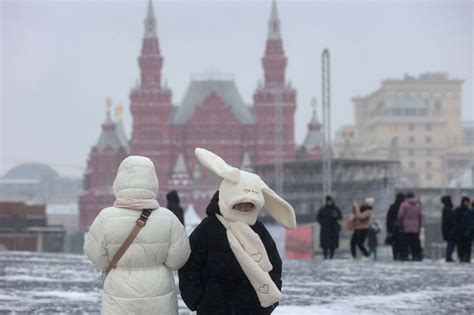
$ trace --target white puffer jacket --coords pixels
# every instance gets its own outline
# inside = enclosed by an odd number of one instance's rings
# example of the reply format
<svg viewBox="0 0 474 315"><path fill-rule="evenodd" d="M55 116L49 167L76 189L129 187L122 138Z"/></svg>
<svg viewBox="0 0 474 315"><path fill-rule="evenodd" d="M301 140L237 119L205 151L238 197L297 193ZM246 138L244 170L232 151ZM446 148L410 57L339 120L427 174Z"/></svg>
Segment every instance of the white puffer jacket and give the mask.
<svg viewBox="0 0 474 315"><path fill-rule="evenodd" d="M188 238L184 227L173 213L168 209L160 207L152 211L146 224L118 263L116 268L111 271L105 280L102 301L102 314L178 314L177 297L172 270L176 270L184 265L190 254L190 248ZM138 156L132 156L125 159L120 165L114 185L114 191L116 198L131 204L128 208L109 207L102 210L96 218L90 228L85 240L84 251L94 264L103 271L107 268L116 252L126 239L132 230L144 204L151 203L157 204L155 200L158 189L158 182L152 161L147 158Z"/></svg>

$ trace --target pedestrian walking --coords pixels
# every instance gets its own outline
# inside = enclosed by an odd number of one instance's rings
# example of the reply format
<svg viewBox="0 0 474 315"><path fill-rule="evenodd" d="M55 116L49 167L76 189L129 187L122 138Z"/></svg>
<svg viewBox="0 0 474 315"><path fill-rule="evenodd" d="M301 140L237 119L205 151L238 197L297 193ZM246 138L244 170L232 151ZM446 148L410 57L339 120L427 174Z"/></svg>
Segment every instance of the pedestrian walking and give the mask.
<svg viewBox="0 0 474 315"><path fill-rule="evenodd" d="M332 197L328 195L325 199L325 205L319 209L317 216L317 221L320 225L320 246L323 250L324 259L333 259L335 250L339 247L339 235L341 228L339 221L342 220L342 214L340 210L336 205Z"/></svg>
<svg viewBox="0 0 474 315"><path fill-rule="evenodd" d="M468 212L470 207L470 200L467 196L462 197L460 206L454 210L454 215L456 228L457 248L458 257L460 262L470 262L471 256L471 252L472 240L467 234L467 229L468 225L466 221L466 216L468 216Z"/></svg>
<svg viewBox="0 0 474 315"><path fill-rule="evenodd" d="M293 208L268 187L257 175L239 170L226 164L220 157L209 151L197 148L195 153L200 163L224 179L219 188L212 198L206 210L207 217L197 226L190 236L192 252L188 262L179 271L179 283L181 296L188 308L200 315L206 314L265 315L272 313L282 296L280 291L282 286L282 262L274 241L264 225L256 219L263 205L275 221L292 230L297 226Z"/></svg>
<svg viewBox="0 0 474 315"><path fill-rule="evenodd" d="M369 257L369 253L364 244L368 234L369 226L370 219L371 219L374 202L374 198L368 197L364 201L360 208L359 208L355 202L352 207L352 214L351 219L354 230L354 232L351 238L350 247L351 245L351 254L353 258L357 258L356 248L358 247L364 257Z"/></svg>
<svg viewBox="0 0 474 315"><path fill-rule="evenodd" d="M413 193L408 193L406 196L407 199L401 204L397 217L399 221L399 225L402 229L401 233L402 243L402 247L401 260L408 260L410 254L412 261L421 261L423 257L420 239L420 234L422 219L422 213L421 204Z"/></svg>
<svg viewBox="0 0 474 315"><path fill-rule="evenodd" d="M112 207L105 208L99 213L90 227L85 239L84 252L95 265L102 271L105 278L101 314L149 314L178 315L178 305L172 270L177 270L186 263L190 253L190 248L187 234L183 226L171 211L158 205L156 198L159 184L153 163L150 159L140 156L131 156L123 160L119 167L113 186L115 201Z"/></svg>
<svg viewBox="0 0 474 315"><path fill-rule="evenodd" d="M369 255L373 256L373 260L376 261L377 259L377 255L378 239L377 234L379 234L381 230L380 225L378 222L379 221L375 221L370 224L368 233L368 237Z"/></svg>
<svg viewBox="0 0 474 315"><path fill-rule="evenodd" d="M446 195L440 198L443 205L442 214L442 220L441 224L443 240L447 242L446 253L446 262L452 262L454 261L452 257L456 246L456 226L454 214L454 207L450 195Z"/></svg>
<svg viewBox="0 0 474 315"><path fill-rule="evenodd" d="M392 248L392 254L393 260L401 260L401 250L402 245L401 238L400 227L397 223L397 218L400 207L402 203L405 199L405 195L401 193L397 193L394 203L391 204L387 213L386 224L387 237L385 241L386 245L390 245Z"/></svg>
<svg viewBox="0 0 474 315"><path fill-rule="evenodd" d="M166 194L167 202L167 208L172 211L179 220L183 226L185 225L184 218L184 213L183 209L180 205L180 199L177 191L173 190Z"/></svg>

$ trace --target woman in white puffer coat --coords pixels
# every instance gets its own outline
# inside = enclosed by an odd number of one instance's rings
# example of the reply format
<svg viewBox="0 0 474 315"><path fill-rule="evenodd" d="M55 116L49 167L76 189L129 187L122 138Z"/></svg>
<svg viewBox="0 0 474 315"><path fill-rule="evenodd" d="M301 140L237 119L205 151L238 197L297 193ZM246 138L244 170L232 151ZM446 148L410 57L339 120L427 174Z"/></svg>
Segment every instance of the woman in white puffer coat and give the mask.
<svg viewBox="0 0 474 315"><path fill-rule="evenodd" d="M116 199L113 207L104 208L96 218L90 228L85 240L84 251L93 263L102 271L106 270L118 249L128 237L143 209L153 209L146 224L140 231L133 242L117 264L116 268L112 269L105 280L102 298L102 314L178 314L177 297L172 270L177 270L185 264L190 254L190 248L188 239L185 229L176 216L169 210L159 206L156 197L158 189L158 181L153 163L150 159L140 156L130 156L121 162L113 187Z"/></svg>

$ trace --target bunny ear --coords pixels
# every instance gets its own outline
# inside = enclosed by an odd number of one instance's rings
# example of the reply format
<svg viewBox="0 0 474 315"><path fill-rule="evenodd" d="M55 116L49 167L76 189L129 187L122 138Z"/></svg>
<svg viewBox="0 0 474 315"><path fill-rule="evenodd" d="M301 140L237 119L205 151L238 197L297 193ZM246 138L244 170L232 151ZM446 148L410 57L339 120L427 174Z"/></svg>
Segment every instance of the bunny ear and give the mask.
<svg viewBox="0 0 474 315"><path fill-rule="evenodd" d="M195 148L195 154L200 163L207 168L212 171L219 176L235 183L238 183L240 179L240 170L229 165L220 157L214 153L202 148Z"/></svg>
<svg viewBox="0 0 474 315"><path fill-rule="evenodd" d="M290 204L280 197L271 189L265 184L262 190L265 202L265 207L272 217L279 223L288 229L296 229L296 219L294 210Z"/></svg>

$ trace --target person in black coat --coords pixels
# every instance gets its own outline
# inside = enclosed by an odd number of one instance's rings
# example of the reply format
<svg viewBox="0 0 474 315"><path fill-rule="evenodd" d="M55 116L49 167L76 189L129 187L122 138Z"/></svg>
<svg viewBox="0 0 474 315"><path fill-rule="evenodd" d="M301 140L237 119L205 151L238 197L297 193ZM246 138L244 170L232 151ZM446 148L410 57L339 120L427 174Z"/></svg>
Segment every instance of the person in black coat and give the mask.
<svg viewBox="0 0 474 315"><path fill-rule="evenodd" d="M241 315L260 315L271 314L278 303L266 308L261 307L255 291L243 271L230 247L226 234L226 229L217 218L215 214L221 214L219 207L219 195L217 191L212 198L206 210L207 217L197 226L190 236L191 254L189 260L179 271L179 285L182 299L191 311L197 311L197 315L226 315L230 314ZM273 268L268 274L281 291L282 282L281 278L282 270L282 261L277 250L276 245L269 233L261 222L257 221L251 228L261 238Z"/></svg>
<svg viewBox="0 0 474 315"><path fill-rule="evenodd" d="M185 224L184 221L184 212L181 206L180 205L180 199L178 194L176 190L172 190L166 195L167 201L167 208L173 212L183 225Z"/></svg>
<svg viewBox="0 0 474 315"><path fill-rule="evenodd" d="M453 209L454 207L450 196L446 195L441 198L441 201L443 205L442 214L442 219L441 223L443 240L447 241L446 256L446 262L452 262L454 261L452 257L456 246L456 227L454 213Z"/></svg>
<svg viewBox="0 0 474 315"><path fill-rule="evenodd" d="M400 260L401 256L403 243L401 237L400 229L397 223L397 218L399 210L401 205L405 199L405 195L401 193L398 193L395 200L393 204L390 205L387 215L386 220L386 224L387 238L386 243L392 246L392 252L394 260Z"/></svg>
<svg viewBox="0 0 474 315"><path fill-rule="evenodd" d="M455 209L454 214L456 229L457 251L460 262L470 262L471 256L471 245L472 241L471 238L466 235L466 228L467 226L465 220L465 214L469 211L470 201L469 197L463 197L461 201L461 205Z"/></svg>
<svg viewBox="0 0 474 315"><path fill-rule="evenodd" d="M326 196L326 201L325 206L321 207L318 212L317 216L317 220L321 227L320 230L320 246L323 250L324 259L333 258L335 250L339 245L339 234L341 229L339 221L343 218L340 210L335 204L331 196Z"/></svg>

